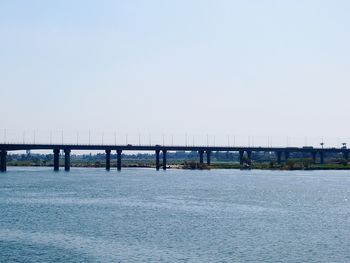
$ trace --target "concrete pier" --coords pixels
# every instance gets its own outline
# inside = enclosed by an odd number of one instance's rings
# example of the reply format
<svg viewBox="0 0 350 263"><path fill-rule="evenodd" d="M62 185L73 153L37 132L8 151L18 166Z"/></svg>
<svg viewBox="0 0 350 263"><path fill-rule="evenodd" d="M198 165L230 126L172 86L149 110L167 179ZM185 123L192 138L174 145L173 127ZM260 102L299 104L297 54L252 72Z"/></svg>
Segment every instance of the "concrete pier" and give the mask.
<svg viewBox="0 0 350 263"><path fill-rule="evenodd" d="M168 151L164 150L162 151L163 163L162 165L164 171L165 170L167 169L167 152Z"/></svg>
<svg viewBox="0 0 350 263"><path fill-rule="evenodd" d="M277 160L277 164L281 165L279 164L281 164L281 160L282 152L278 151L276 152Z"/></svg>
<svg viewBox="0 0 350 263"><path fill-rule="evenodd" d="M207 165L211 165L211 151L206 151L207 159Z"/></svg>
<svg viewBox="0 0 350 263"><path fill-rule="evenodd" d="M242 150L240 150L239 153L239 159L240 165L243 165L244 161L243 159L244 155L244 151Z"/></svg>
<svg viewBox="0 0 350 263"><path fill-rule="evenodd" d="M111 150L105 150L106 156L106 170L109 171L110 171L110 160L111 158L110 153L111 155Z"/></svg>
<svg viewBox="0 0 350 263"><path fill-rule="evenodd" d="M55 149L53 150L54 156L53 164L54 168L54 171L59 171L59 159L60 149Z"/></svg>
<svg viewBox="0 0 350 263"><path fill-rule="evenodd" d="M201 150L199 152L198 150L199 156L199 160L200 164L203 164L203 156L204 152L205 151Z"/></svg>
<svg viewBox="0 0 350 263"><path fill-rule="evenodd" d="M70 169L70 154L71 150L70 149L66 149L64 150L65 158L65 171L69 171Z"/></svg>
<svg viewBox="0 0 350 263"><path fill-rule="evenodd" d="M121 158L122 150L117 150L117 170L120 171L121 171L121 166L122 166L121 162Z"/></svg>
<svg viewBox="0 0 350 263"><path fill-rule="evenodd" d="M156 150L155 152L156 156L156 170L158 171L160 167L160 150Z"/></svg>
<svg viewBox="0 0 350 263"><path fill-rule="evenodd" d="M6 172L7 170L7 151L2 150L1 152L0 150L0 172Z"/></svg>
<svg viewBox="0 0 350 263"><path fill-rule="evenodd" d="M324 164L324 152L320 151L322 152L319 152L320 156L320 164Z"/></svg>
<svg viewBox="0 0 350 263"><path fill-rule="evenodd" d="M345 151L344 150L343 155L344 160L346 160L346 162L349 162L349 151Z"/></svg>
<svg viewBox="0 0 350 263"><path fill-rule="evenodd" d="M253 151L247 151L247 158L248 160L247 161L249 165L251 165L252 159L251 160L252 152Z"/></svg>
<svg viewBox="0 0 350 263"><path fill-rule="evenodd" d="M316 162L317 152L313 152L311 153L312 159L312 163L315 164L316 164Z"/></svg>
<svg viewBox="0 0 350 263"><path fill-rule="evenodd" d="M290 153L291 152L285 151L285 159L286 163L287 161L290 157Z"/></svg>

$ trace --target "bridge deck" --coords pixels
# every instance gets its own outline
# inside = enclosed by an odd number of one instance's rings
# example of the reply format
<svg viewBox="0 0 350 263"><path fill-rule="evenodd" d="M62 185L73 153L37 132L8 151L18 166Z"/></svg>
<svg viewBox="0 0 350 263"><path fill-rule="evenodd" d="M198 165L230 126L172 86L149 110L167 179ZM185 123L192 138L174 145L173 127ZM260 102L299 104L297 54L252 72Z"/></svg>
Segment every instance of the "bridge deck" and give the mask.
<svg viewBox="0 0 350 263"><path fill-rule="evenodd" d="M329 152L338 153L349 152L350 149L342 148L321 148L299 147L251 147L237 146L233 147L223 146L185 146L177 145L179 146L161 145L88 145L66 144L0 144L0 150L10 151L23 150L51 150L56 149L83 150L115 150L130 151L154 151L158 150L163 151L163 150L170 151L241 151L264 152L276 152L280 151L287 152Z"/></svg>

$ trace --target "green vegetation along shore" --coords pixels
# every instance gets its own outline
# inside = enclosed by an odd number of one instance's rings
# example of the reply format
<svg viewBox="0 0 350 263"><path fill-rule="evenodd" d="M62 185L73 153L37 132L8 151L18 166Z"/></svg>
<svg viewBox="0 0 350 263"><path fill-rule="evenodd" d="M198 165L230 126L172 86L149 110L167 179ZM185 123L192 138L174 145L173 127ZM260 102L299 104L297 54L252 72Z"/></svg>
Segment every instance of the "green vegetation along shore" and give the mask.
<svg viewBox="0 0 350 263"><path fill-rule="evenodd" d="M268 155L260 154L255 155L251 162L245 161L243 165L239 164L237 155L230 153L213 153L211 165L203 164L199 164L198 154L193 152L185 153L181 152L169 153L167 157L167 168L176 169L252 169L275 170L350 170L350 164L340 156L334 155L327 158L325 164L313 163L311 158L300 156L294 156L281 164L278 164L273 154ZM28 153L24 154L8 154L8 166L53 166L53 158L52 154L37 154ZM87 155L71 155L71 167L90 167L101 168L105 167L105 154L89 154ZM152 154L134 154L132 155L122 155L122 167L132 167L155 168L155 156ZM116 160L116 156L112 155L111 166L112 168L117 166ZM64 165L63 154L60 160L60 166Z"/></svg>

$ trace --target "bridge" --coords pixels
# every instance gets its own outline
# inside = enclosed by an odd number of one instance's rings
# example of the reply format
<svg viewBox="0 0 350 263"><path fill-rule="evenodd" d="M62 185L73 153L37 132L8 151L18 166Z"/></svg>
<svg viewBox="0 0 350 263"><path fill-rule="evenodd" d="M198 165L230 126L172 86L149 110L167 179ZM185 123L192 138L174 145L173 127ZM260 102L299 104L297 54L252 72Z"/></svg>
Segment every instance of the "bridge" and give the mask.
<svg viewBox="0 0 350 263"><path fill-rule="evenodd" d="M89 151L96 150L105 151L106 155L105 167L108 172L111 167L110 163L111 159L111 152L113 151L117 153L117 169L121 171L122 165L122 152L131 151L136 151L140 152L145 151L149 152L151 151L155 152L156 160L156 170L160 170L160 157L162 157L162 169L166 171L167 165L167 152L174 151L197 151L199 156L199 161L202 165L204 162L204 155L206 155L206 161L207 165L211 165L211 152L239 152L239 164L243 165L245 159L249 164L254 152L271 152L276 154L277 163L281 165L283 156L285 161L289 158L291 153L308 153L315 164L317 156L319 156L320 163L323 165L326 153L335 153L342 154L344 159L348 161L350 150L345 147L339 148L325 148L303 147L237 147L215 146L183 146L151 145L147 146L141 145L89 145L67 144L12 144L0 144L0 172L6 172L7 168L7 155L9 151L32 150L53 150L53 165L54 171L59 171L59 164L60 152L64 151L64 167L65 171L70 171L70 157L71 151L76 150L80 151L85 150Z"/></svg>

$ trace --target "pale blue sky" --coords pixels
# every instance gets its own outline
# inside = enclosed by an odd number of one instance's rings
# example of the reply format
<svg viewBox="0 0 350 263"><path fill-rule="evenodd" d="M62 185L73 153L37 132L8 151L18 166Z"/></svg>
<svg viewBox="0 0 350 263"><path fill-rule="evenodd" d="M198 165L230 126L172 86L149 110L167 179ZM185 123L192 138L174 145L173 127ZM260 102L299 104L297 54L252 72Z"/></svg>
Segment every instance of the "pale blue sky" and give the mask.
<svg viewBox="0 0 350 263"><path fill-rule="evenodd" d="M106 133L117 130L121 133L166 134L224 135L229 134L259 136L346 138L350 136L349 108L350 88L350 1L329 1L285 1L259 0L243 1L196 1L23 1L0 1L0 89L2 115L0 129L6 128L9 134L24 130L82 132L89 130Z"/></svg>

